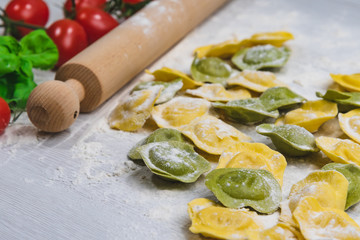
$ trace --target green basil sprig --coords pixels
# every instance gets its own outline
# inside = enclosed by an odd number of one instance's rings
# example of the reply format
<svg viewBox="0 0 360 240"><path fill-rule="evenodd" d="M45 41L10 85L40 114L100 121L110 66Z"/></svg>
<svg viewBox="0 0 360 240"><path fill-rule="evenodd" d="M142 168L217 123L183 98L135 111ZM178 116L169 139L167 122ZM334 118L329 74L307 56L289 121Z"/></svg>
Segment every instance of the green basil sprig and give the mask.
<svg viewBox="0 0 360 240"><path fill-rule="evenodd" d="M27 100L31 92L36 85L34 81L34 75L32 71L33 68L37 68L45 70L53 68L58 60L59 55L57 47L43 29L33 31L21 39L19 42L14 38L10 36L0 36L0 96L6 100L13 112L17 112L25 110Z"/></svg>

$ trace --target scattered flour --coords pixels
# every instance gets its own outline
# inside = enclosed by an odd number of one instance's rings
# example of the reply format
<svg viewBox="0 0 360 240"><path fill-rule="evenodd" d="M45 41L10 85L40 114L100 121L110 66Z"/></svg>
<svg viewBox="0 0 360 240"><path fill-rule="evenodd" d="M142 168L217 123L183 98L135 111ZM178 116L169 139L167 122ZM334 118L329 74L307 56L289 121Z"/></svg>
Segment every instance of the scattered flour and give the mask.
<svg viewBox="0 0 360 240"><path fill-rule="evenodd" d="M315 90L325 90L331 83L330 73L355 73L360 69L359 52L359 34L355 26L335 17L324 20L304 14L305 8L299 8L301 2L287 1L277 1L273 3L263 0L257 1L232 1L223 10L212 17L192 32L170 51L149 67L152 71L165 66L176 69L189 74L191 63L193 58L192 51L197 47L209 44L222 42L234 38L240 39L247 38L256 32L262 32L282 30L291 31L296 39L286 44L293 51L287 65L276 74L279 80L288 84L291 89L310 100L316 99ZM186 212L178 211L186 209L184 205L178 206L167 200L173 199L185 201L194 196L201 197L209 196L209 192L203 187L203 182L195 183L193 187L180 185L175 186L157 179L152 179L151 174L145 175L134 175L138 178L125 178L144 168L127 159L126 155L127 151L150 132L146 130L141 130L135 133L111 130L108 125L107 120L104 116L97 122L90 119L91 127L75 141L70 151L74 161L78 163L79 167L73 175L74 179L73 184L79 187L95 183L101 184L118 180L128 180L121 185L130 185L135 191L125 192L129 196L124 197L123 187L119 189L120 183L106 189L99 189L114 206L119 202L131 205L128 209L135 209L143 204L149 207L146 213L149 220L161 220L163 226L172 227L172 219L181 220L187 219ZM37 145L45 141L50 136L39 132L28 122L24 124L14 124L8 127L4 134L0 135L0 146L3 151L15 153L17 148L24 145ZM325 161L320 156L314 155L311 160L306 158L288 159L288 164L284 176L283 199L286 199L292 185L302 179L310 172L321 167ZM150 34L154 26L144 14L140 14L130 19L134 27L142 27L144 34ZM326 123L327 127L321 128L318 134L322 135L341 136L341 131L334 120ZM119 93L103 106L101 111L92 114L92 116L108 115L117 98L126 96ZM68 168L60 166L54 170L54 179L68 177ZM278 213L264 217L264 222L268 228L277 222ZM349 215L359 223L360 204L350 208ZM251 127L242 127L250 130L256 139L269 142L266 138L256 135ZM40 72L36 72L40 82L47 80L47 76ZM145 78L144 74L140 74L133 82L137 82L141 79ZM157 7L158 1L152 1L148 7ZM33 183L32 178L24 178L25 182L29 184ZM160 13L170 10L158 8ZM319 26L313 30L308 27L312 25ZM170 14L167 21L173 21ZM136 223L132 229L137 230ZM325 12L319 16L329 14ZM155 203L151 198L156 199Z"/></svg>
<svg viewBox="0 0 360 240"><path fill-rule="evenodd" d="M147 35L151 33L153 28L153 24L147 17L145 13L141 12L139 12L139 13L130 18L129 19L128 21L135 27L139 27L143 28L143 33Z"/></svg>
<svg viewBox="0 0 360 240"><path fill-rule="evenodd" d="M46 140L49 136L48 134L39 132L37 128L29 124L15 123L11 124L6 128L4 133L0 135L0 148L4 150L9 154L16 154L17 150L24 146L35 146Z"/></svg>

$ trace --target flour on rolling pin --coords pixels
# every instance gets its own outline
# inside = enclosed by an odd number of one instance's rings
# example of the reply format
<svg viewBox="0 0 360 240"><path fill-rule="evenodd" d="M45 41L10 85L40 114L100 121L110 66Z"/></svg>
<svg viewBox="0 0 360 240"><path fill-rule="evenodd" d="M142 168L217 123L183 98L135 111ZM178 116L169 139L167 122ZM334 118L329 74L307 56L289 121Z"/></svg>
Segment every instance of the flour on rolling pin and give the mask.
<svg viewBox="0 0 360 240"><path fill-rule="evenodd" d="M225 0L205 0L201 1L183 0L158 0L144 8L130 19L126 21L60 67L55 76L56 81L48 81L35 88L29 98L27 108L28 115L32 123L41 130L49 132L58 132L66 129L74 122L80 112L91 112L104 102L147 66L159 57L197 25L227 1Z"/></svg>

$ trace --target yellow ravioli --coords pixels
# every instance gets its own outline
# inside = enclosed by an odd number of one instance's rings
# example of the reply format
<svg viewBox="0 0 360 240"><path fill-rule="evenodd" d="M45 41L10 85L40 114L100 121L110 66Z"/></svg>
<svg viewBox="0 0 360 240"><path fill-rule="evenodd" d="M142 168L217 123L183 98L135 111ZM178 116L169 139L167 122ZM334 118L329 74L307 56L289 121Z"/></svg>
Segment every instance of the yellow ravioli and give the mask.
<svg viewBox="0 0 360 240"><path fill-rule="evenodd" d="M228 40L224 42L216 44L204 46L198 48L194 50L194 54L199 58L210 57L214 57L227 58L232 56L233 55L242 48L251 46L249 41L250 40L246 39L240 41L235 39L233 40Z"/></svg>
<svg viewBox="0 0 360 240"><path fill-rule="evenodd" d="M242 168L259 169L263 169L267 170L272 173L276 180L282 185L284 172L287 165L286 159L282 154L278 152L273 150L266 145L262 143L249 143L244 142L240 143L236 143L232 145L228 148L221 154L217 168Z"/></svg>
<svg viewBox="0 0 360 240"><path fill-rule="evenodd" d="M316 138L316 145L322 150L325 155L333 161L339 163L343 163L347 164L351 163L360 166L360 145L351 140L347 139L343 139L321 136L323 137L320 137Z"/></svg>
<svg viewBox="0 0 360 240"><path fill-rule="evenodd" d="M317 200L313 197L306 197L303 198L294 212L294 218L297 222L300 228L301 232L305 238L310 240L317 239L325 239L348 240L360 240L360 228L358 224L343 211L335 208L322 207Z"/></svg>
<svg viewBox="0 0 360 240"><path fill-rule="evenodd" d="M199 118L187 125L179 129L184 135L191 139L196 146L206 152L211 154L220 155L224 150L230 146L239 142L250 141L251 138L230 125L215 117L208 115L206 115L200 118Z"/></svg>
<svg viewBox="0 0 360 240"><path fill-rule="evenodd" d="M186 93L194 96L201 97L209 101L219 101L226 102L228 101L242 99L251 98L251 95L249 91L245 89L241 88L239 88L227 90L223 87L223 85L217 83L215 84L205 84L202 86L196 89L190 89L186 90Z"/></svg>
<svg viewBox="0 0 360 240"><path fill-rule="evenodd" d="M241 40L230 40L216 44L209 45L200 47L195 49L194 53L198 58L209 57L215 57L226 58L230 57L243 48L259 45L271 44L278 47L282 46L284 42L285 42L294 38L292 34L288 32L282 31L276 31L278 32L273 32L257 33L251 36L250 38Z"/></svg>
<svg viewBox="0 0 360 240"><path fill-rule="evenodd" d="M350 138L358 143L360 143L360 109L355 109L343 114L339 114L338 116L340 127L346 135L350 137Z"/></svg>
<svg viewBox="0 0 360 240"><path fill-rule="evenodd" d="M346 202L348 185L349 184L346 178L340 173L336 171L314 171L305 178L292 186L288 200L281 203L281 210L280 221L286 222L295 227L298 227L293 218L293 211L295 210L302 198L309 196L316 198L323 207L330 207L339 209L344 210Z"/></svg>
<svg viewBox="0 0 360 240"><path fill-rule="evenodd" d="M299 108L292 111L288 112L282 120L285 124L291 124L300 126L306 129L311 132L316 132L322 124L331 119L335 118L338 112L337 105L336 103L331 102L324 100L317 100L315 101L309 101L305 103ZM279 122L275 123L278 124Z"/></svg>
<svg viewBox="0 0 360 240"><path fill-rule="evenodd" d="M192 89L202 85L204 84L201 82L197 82L190 78L189 76L182 72L174 69L166 68L168 67L164 67L162 68L157 70L153 72L148 71L150 70L145 70L145 72L154 76L156 80L168 82L180 78L182 79L183 85L182 90L188 89Z"/></svg>
<svg viewBox="0 0 360 240"><path fill-rule="evenodd" d="M246 239L250 232L256 230L261 230L262 225L257 218L258 217L256 213L243 209L234 209L222 207L210 200L201 198L202 199L196 199L188 203L188 212L192 222L192 226L188 229L195 234L201 234L206 237L210 237L224 239Z"/></svg>
<svg viewBox="0 0 360 240"><path fill-rule="evenodd" d="M243 87L252 90L256 92L263 92L267 90L269 88L279 86L286 86L285 84L277 80L275 74L274 74L270 72L261 71L245 70L231 78L227 80L227 84L232 85L242 86Z"/></svg>
<svg viewBox="0 0 360 240"><path fill-rule="evenodd" d="M294 211L298 204L301 199L306 196L311 196L317 199L320 205L324 207L336 208L344 211L346 202L348 186L348 181L344 175L334 170L324 171L319 170L311 173L305 178L292 186L289 196L289 206L291 211Z"/></svg>
<svg viewBox="0 0 360 240"><path fill-rule="evenodd" d="M191 123L195 119L204 115L208 113L211 106L211 103L206 100L202 99L193 98L185 97L176 97L171 100L163 104L155 106L152 111L152 116L156 123L160 128L173 128L178 129L184 125Z"/></svg>
<svg viewBox="0 0 360 240"><path fill-rule="evenodd" d="M296 229L288 224L284 223L278 223L278 224L268 229L263 230L259 232L258 238L249 238L249 240L258 240L256 239L262 240L266 239L267 240L303 240L302 234Z"/></svg>
<svg viewBox="0 0 360 240"><path fill-rule="evenodd" d="M259 45L270 44L274 46L279 47L283 45L286 41L294 39L294 37L291 33L284 31L276 31L278 32L273 32L257 33L251 36L250 40L253 46L254 45Z"/></svg>
<svg viewBox="0 0 360 240"><path fill-rule="evenodd" d="M112 112L109 117L109 124L111 128L127 131L135 131L141 128L149 117L150 117L152 109L163 88L162 86L155 86L149 89L138 91L133 92L126 100L118 105Z"/></svg>
<svg viewBox="0 0 360 240"><path fill-rule="evenodd" d="M345 89L349 91L353 91L358 92L360 91L360 73L356 73L356 74L347 75L339 74L330 74L333 80Z"/></svg>

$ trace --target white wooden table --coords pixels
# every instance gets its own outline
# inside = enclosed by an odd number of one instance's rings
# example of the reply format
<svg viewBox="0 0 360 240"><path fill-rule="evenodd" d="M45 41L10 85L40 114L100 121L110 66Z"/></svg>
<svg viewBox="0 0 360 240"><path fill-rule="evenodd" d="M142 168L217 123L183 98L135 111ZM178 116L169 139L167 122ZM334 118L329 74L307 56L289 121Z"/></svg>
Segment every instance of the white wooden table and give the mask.
<svg viewBox="0 0 360 240"><path fill-rule="evenodd" d="M190 221L187 214L187 203L195 198L202 197L214 198L204 184L204 176L192 184L167 182L153 175L145 166L137 164L127 158L127 152L135 143L147 135L154 127L150 124L135 134L109 129L106 118L121 98L126 96L131 88L139 81L149 77L141 74L93 113L82 114L71 128L61 133L53 134L39 132L31 125L25 113L15 124L8 127L4 134L0 136L0 239L181 239L198 239L202 238L189 232ZM360 2L353 0L304 0L300 1L288 0L233 0L186 37L177 45L149 68L153 70L166 66L189 73L193 49L199 46L223 41L236 37L240 39L248 37L257 32L284 30L292 32L296 39L287 44L292 50L291 58L285 67L276 73L279 79L289 85L291 89L309 99L316 99L315 90L324 92L331 83L329 73L354 73L360 71L360 29L358 25L360 21ZM311 171L320 168L329 161L320 153L307 158L294 159L288 158L288 166L285 172L283 194L286 199L290 186L303 178ZM51 9L50 23L62 16L60 0L47 1ZM337 136L342 134L335 121L330 121L318 134ZM268 139L255 133L253 127L237 125L239 129L251 135L257 141L266 143L273 147ZM36 83L53 79L55 73L48 71L35 71ZM347 212L360 224L360 203ZM278 213L263 218L268 226L275 224ZM8 1L0 0L0 6L4 7Z"/></svg>

